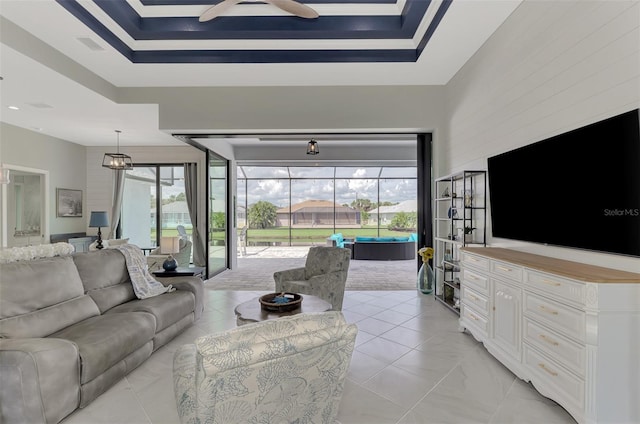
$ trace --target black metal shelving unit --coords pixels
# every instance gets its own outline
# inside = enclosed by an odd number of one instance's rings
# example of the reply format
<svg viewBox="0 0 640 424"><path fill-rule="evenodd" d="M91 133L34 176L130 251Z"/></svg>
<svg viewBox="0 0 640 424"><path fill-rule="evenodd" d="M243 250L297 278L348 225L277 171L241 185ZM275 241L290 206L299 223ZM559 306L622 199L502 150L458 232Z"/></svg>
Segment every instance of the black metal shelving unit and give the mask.
<svg viewBox="0 0 640 424"><path fill-rule="evenodd" d="M481 246L486 246L486 230L487 218L486 214L487 186L486 171L478 170L467 170L435 179L434 220L434 246L435 298L453 311L459 314L459 306L460 288L459 271L460 247L472 245ZM473 229L470 234L465 234L465 228Z"/></svg>

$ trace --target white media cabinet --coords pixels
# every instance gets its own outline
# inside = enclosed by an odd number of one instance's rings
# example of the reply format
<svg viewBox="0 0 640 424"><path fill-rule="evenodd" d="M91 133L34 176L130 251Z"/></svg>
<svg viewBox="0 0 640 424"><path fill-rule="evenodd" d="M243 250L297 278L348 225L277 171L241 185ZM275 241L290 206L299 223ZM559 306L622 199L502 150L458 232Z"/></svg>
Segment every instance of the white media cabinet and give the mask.
<svg viewBox="0 0 640 424"><path fill-rule="evenodd" d="M521 379L531 382L540 393L561 405L580 423L640 423L640 274L589 265L506 249L485 247L462 247L461 252L461 299L460 328L469 331L495 357Z"/></svg>

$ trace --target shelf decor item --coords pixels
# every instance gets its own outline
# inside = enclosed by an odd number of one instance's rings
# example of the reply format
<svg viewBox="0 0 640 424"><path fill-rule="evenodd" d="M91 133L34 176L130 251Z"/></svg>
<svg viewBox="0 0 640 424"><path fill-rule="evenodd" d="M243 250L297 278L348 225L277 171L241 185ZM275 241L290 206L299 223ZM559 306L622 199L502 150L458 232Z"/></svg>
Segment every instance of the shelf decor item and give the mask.
<svg viewBox="0 0 640 424"><path fill-rule="evenodd" d="M472 207L473 203L472 201L473 197L472 194L472 190L465 190L464 195L464 206L467 207Z"/></svg>
<svg viewBox="0 0 640 424"><path fill-rule="evenodd" d="M421 293L426 294L431 294L433 291L433 287L435 278L433 268L429 265L428 261L433 258L434 249L430 247L424 247L418 250L418 254L422 257L423 262L418 272L417 285Z"/></svg>

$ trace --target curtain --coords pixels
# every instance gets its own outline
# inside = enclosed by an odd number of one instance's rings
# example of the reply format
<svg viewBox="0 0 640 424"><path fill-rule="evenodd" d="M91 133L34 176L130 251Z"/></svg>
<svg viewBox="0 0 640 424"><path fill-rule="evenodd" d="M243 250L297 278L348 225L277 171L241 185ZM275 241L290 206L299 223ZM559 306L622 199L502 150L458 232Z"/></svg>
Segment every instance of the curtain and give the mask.
<svg viewBox="0 0 640 424"><path fill-rule="evenodd" d="M116 230L118 226L121 215L122 199L123 198L124 184L125 170L114 170L114 187L113 198L111 214L110 233L108 238L112 239L116 239Z"/></svg>
<svg viewBox="0 0 640 424"><path fill-rule="evenodd" d="M200 236L197 221L197 168L195 163L185 163L184 166L185 188L187 205L192 225L193 262L197 266L206 266L204 245Z"/></svg>

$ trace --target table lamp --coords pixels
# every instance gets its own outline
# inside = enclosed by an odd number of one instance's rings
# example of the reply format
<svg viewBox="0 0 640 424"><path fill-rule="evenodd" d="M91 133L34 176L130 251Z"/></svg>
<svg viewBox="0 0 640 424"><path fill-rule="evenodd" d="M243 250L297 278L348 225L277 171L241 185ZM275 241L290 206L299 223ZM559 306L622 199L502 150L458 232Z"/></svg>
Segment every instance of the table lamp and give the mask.
<svg viewBox="0 0 640 424"><path fill-rule="evenodd" d="M168 272L175 271L178 265L176 259L171 255L179 252L180 250L179 244L180 240L178 237L161 237L160 246L160 252L163 254L170 254L167 258L163 263L163 269Z"/></svg>
<svg viewBox="0 0 640 424"><path fill-rule="evenodd" d="M106 211L92 211L90 219L89 227L93 228L97 227L98 228L96 249L103 249L101 234L101 227L108 227L109 225L107 213Z"/></svg>

